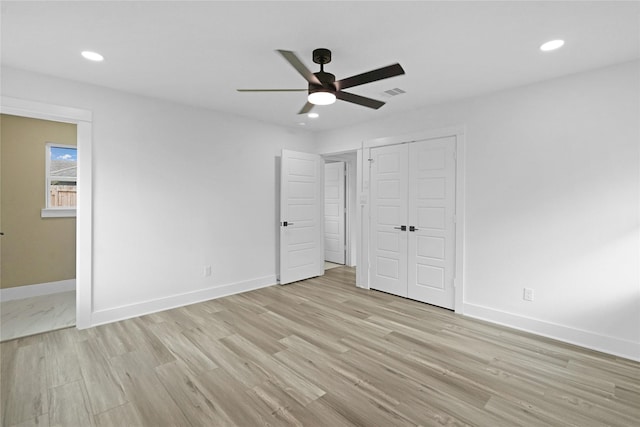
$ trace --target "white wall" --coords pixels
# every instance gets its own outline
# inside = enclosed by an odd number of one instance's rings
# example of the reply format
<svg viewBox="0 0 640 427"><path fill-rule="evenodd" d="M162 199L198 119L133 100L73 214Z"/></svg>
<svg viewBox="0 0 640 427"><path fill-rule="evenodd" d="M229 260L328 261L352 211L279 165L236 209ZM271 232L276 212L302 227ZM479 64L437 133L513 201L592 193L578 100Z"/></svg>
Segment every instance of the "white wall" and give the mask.
<svg viewBox="0 0 640 427"><path fill-rule="evenodd" d="M465 313L620 355L640 360L640 260L639 237L640 198L639 63L634 62L454 103L426 108L396 117L316 135L321 153L338 153L359 148L364 140L462 124L466 125L466 202ZM277 157L281 148L317 152L309 135L245 119L11 69L2 68L2 95L85 109L93 111L94 242L93 323L105 322L275 282L277 251ZM522 301L522 287L535 288L535 302ZM203 265L213 266L213 276L202 277Z"/></svg>
<svg viewBox="0 0 640 427"><path fill-rule="evenodd" d="M458 125L466 125L466 210L464 310L467 314L623 356L640 360L640 130L640 67L637 61L484 96L426 108L399 116L321 134L317 138L321 154L359 148L365 140ZM524 286L535 289L535 302L525 302L522 297Z"/></svg>
<svg viewBox="0 0 640 427"><path fill-rule="evenodd" d="M84 109L93 111L93 325L182 304L275 283L277 271L277 184L278 180L277 159L282 148L303 151L314 151L311 135L238 117L180 105L8 68L2 68L2 95L6 96ZM203 267L212 265L213 275L204 278Z"/></svg>

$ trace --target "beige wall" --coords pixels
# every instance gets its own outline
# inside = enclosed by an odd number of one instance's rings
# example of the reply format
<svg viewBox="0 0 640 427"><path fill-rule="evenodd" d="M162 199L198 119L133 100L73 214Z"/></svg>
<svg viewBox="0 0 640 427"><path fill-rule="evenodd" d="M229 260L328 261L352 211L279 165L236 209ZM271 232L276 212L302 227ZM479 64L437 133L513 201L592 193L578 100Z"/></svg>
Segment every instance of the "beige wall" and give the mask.
<svg viewBox="0 0 640 427"><path fill-rule="evenodd" d="M53 142L69 145L76 145L77 136L76 125L0 114L0 201L0 224L5 235L1 238L1 262L0 287L5 288L51 282L75 278L75 218L41 218L41 209L45 207L45 142Z"/></svg>

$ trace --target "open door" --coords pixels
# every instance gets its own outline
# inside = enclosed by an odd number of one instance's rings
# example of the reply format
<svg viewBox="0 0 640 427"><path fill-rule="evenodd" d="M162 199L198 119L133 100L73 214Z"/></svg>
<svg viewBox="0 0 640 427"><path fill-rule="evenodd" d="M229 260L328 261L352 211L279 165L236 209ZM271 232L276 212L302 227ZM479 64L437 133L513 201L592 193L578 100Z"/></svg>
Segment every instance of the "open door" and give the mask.
<svg viewBox="0 0 640 427"><path fill-rule="evenodd" d="M282 150L281 173L280 228L280 284L285 284L324 274L324 246L323 242L324 200L324 161L319 155L286 150Z"/></svg>

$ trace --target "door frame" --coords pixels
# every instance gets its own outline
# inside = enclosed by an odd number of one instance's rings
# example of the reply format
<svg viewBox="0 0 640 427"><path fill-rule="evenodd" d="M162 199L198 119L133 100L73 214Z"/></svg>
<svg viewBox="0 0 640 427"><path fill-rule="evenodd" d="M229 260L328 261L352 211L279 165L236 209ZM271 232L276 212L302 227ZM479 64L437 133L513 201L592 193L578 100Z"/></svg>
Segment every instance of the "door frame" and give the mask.
<svg viewBox="0 0 640 427"><path fill-rule="evenodd" d="M348 205L347 193L348 185L347 167L348 163L346 160L330 159L323 157L324 169L325 173L324 177L325 181L325 190L324 209L323 213L325 224L323 239L326 237L326 181L327 177L326 170L327 166L331 164L342 163L341 173L343 182L342 189L342 201L343 207L342 212L339 213L342 218L343 234L342 249L344 261L342 265L349 265L349 255L347 247L348 237L348 219L347 215ZM327 248L325 244L325 261L327 261L326 256Z"/></svg>
<svg viewBox="0 0 640 427"><path fill-rule="evenodd" d="M358 180L357 184L358 194L357 216L360 220L357 251L356 286L366 289L370 289L370 238L369 169L368 162L370 148L448 137L455 137L456 143L455 151L456 159L455 232L454 291L454 309L456 313L463 314L464 293L465 253L464 247L465 221L465 125L456 126L423 131L409 134L379 138L363 141L362 149L358 150Z"/></svg>
<svg viewBox="0 0 640 427"><path fill-rule="evenodd" d="M357 186L356 186L355 197L354 192L352 185L354 178L357 182L357 160L358 150L349 150L351 151L329 154L322 154L324 161L337 161L344 162L346 167L345 184L345 206L346 210L345 221L345 266L353 267L356 266L357 254L354 257L353 252L357 247L356 240L352 238L353 231L359 229L359 224L355 215L357 202L351 203L357 195ZM351 155L355 155L355 159L351 158Z"/></svg>
<svg viewBox="0 0 640 427"><path fill-rule="evenodd" d="M0 113L23 117L75 124L77 129L78 169L78 182L77 186L78 198L76 209L76 327L81 330L91 326L92 306L92 267L93 263L92 240L93 215L92 210L92 112L88 110L50 104L16 98L0 96Z"/></svg>

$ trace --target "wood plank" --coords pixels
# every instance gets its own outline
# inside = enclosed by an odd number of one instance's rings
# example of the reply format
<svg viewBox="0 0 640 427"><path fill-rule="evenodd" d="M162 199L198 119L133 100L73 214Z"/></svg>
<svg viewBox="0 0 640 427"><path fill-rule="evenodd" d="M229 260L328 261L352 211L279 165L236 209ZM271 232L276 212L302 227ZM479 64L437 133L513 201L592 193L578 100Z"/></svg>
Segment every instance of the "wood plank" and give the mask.
<svg viewBox="0 0 640 427"><path fill-rule="evenodd" d="M16 367L16 355L18 347L17 339L0 343L0 420L3 426L10 425L8 421L11 417L14 424L18 422L19 417L11 413L12 411L9 406L9 397L11 396L12 388L15 378L19 373ZM31 418L40 417L38 415Z"/></svg>
<svg viewBox="0 0 640 427"><path fill-rule="evenodd" d="M291 396L303 406L310 402L325 394L325 390L321 389L269 355L263 352L256 346L239 335L223 338L221 341L241 358L252 361L264 369L268 376L269 380L279 385Z"/></svg>
<svg viewBox="0 0 640 427"><path fill-rule="evenodd" d="M108 360L104 357L105 351L96 340L90 339L76 343L78 358L81 371L85 386L87 390L92 411L94 415L123 404L127 401L125 397L123 388Z"/></svg>
<svg viewBox="0 0 640 427"><path fill-rule="evenodd" d="M43 339L45 351L45 364L47 375L48 387L55 387L77 381L82 379L77 353L75 350L75 342L73 329L63 329L43 335Z"/></svg>
<svg viewBox="0 0 640 427"><path fill-rule="evenodd" d="M294 412L299 413L303 411L305 406L301 404L284 391L279 385L275 384L271 381L265 381L265 382L252 388L251 393L265 405L276 420L278 424L300 427L305 425L295 417Z"/></svg>
<svg viewBox="0 0 640 427"><path fill-rule="evenodd" d="M417 424L395 410L397 402L393 401L381 391L373 389L360 379L353 381L353 377L338 371L331 366L333 359L327 359L321 354L314 353L310 354L301 348L299 352L288 350L279 353L275 356L289 367L309 380L315 382L328 392L313 402L321 401L320 406L326 409L332 417L345 420L352 425L413 425Z"/></svg>
<svg viewBox="0 0 640 427"><path fill-rule="evenodd" d="M159 366L163 364L172 362L176 360L175 356L145 324L140 318L135 318L124 321L126 333L130 334L138 344L136 348L142 351L147 352L155 359L155 366Z"/></svg>
<svg viewBox="0 0 640 427"><path fill-rule="evenodd" d="M125 391L127 400L132 403L147 425L161 426L165 425L188 426L188 421L158 378L153 367L153 359L149 354L136 351L118 356L112 359L114 369Z"/></svg>
<svg viewBox="0 0 640 427"><path fill-rule="evenodd" d="M335 411L320 396L320 398L310 403L304 407L295 407L291 409L291 414L304 426L320 426L343 427L351 427L355 425L348 420L339 413Z"/></svg>
<svg viewBox="0 0 640 427"><path fill-rule="evenodd" d="M9 427L49 427L49 417L48 413L43 415L33 418L11 426Z"/></svg>
<svg viewBox="0 0 640 427"><path fill-rule="evenodd" d="M50 389L49 398L49 424L51 427L80 426L94 426L93 417L90 413L87 393L84 389L84 383L80 380L55 387Z"/></svg>
<svg viewBox="0 0 640 427"><path fill-rule="evenodd" d="M137 427L145 425L138 411L130 402L111 409L96 415L94 418L96 427Z"/></svg>
<svg viewBox="0 0 640 427"><path fill-rule="evenodd" d="M11 359L2 374L3 392L3 425L11 425L38 418L48 412L48 394L46 380L45 355L44 345L40 342L30 345L20 346L17 341L13 347L3 345L3 349L7 348L7 354L10 348L16 353L8 355Z"/></svg>
<svg viewBox="0 0 640 427"><path fill-rule="evenodd" d="M290 306L295 306L308 300L307 298L290 294L286 290L284 291L277 286L261 288L259 292L248 292L242 295L251 301L264 307L275 303L280 304L284 304Z"/></svg>
<svg viewBox="0 0 640 427"><path fill-rule="evenodd" d="M366 321L366 317L360 318L360 312L355 312L355 316L349 309L354 308L346 303L336 306L331 306L318 301L309 301L300 305L299 309L304 312L313 315L313 317L324 320L321 324L317 324L317 326L342 335L360 335L365 334L372 337L381 338L392 332L392 330L382 326Z"/></svg>
<svg viewBox="0 0 640 427"><path fill-rule="evenodd" d="M203 373L200 377L200 382L207 391L208 395L213 397L223 410L232 420L236 426L267 426L276 425L275 420L268 407L259 399L231 375L222 369L216 369Z"/></svg>
<svg viewBox="0 0 640 427"><path fill-rule="evenodd" d="M131 335L125 332L125 321L98 326L94 328L95 339L99 341L108 358L127 353L136 349L138 344Z"/></svg>
<svg viewBox="0 0 640 427"><path fill-rule="evenodd" d="M268 379L267 374L258 366L251 361L247 361L240 358L226 346L220 342L217 338L209 336L207 331L203 331L198 328L193 330L185 331L184 334L193 344L196 348L206 352L216 365L220 367L230 375L246 387L251 388L260 383Z"/></svg>
<svg viewBox="0 0 640 427"><path fill-rule="evenodd" d="M292 313L288 310L279 310L279 314L273 310L260 316L262 316L272 322L289 331L289 333L298 335L308 341L313 343L324 350L339 353L349 350L348 348L341 344L338 337L317 327L318 323L313 324L302 320L301 316Z"/></svg>
<svg viewBox="0 0 640 427"><path fill-rule="evenodd" d="M179 360L156 368L157 375L172 398L180 408L192 426L233 426L234 424L227 414L222 410L215 397L210 395L207 389L201 385L199 380L182 361Z"/></svg>
<svg viewBox="0 0 640 427"><path fill-rule="evenodd" d="M181 328L175 323L164 323L149 325L149 328L153 333L171 352L174 356L185 362L196 375L201 372L216 368L217 366L206 354L194 346L182 332Z"/></svg>
<svg viewBox="0 0 640 427"><path fill-rule="evenodd" d="M232 310L227 311L220 312L212 315L221 322L223 322L234 329L236 334L241 335L267 353L272 354L282 350L283 346L277 341L285 336L284 332L275 328L261 328L260 321L256 314L246 311L244 316Z"/></svg>
<svg viewBox="0 0 640 427"><path fill-rule="evenodd" d="M180 330L192 329L200 326L196 320L194 320L193 316L189 316L185 314L188 310L188 306L187 306L154 313L144 316L145 320L151 324L156 323L173 323Z"/></svg>

